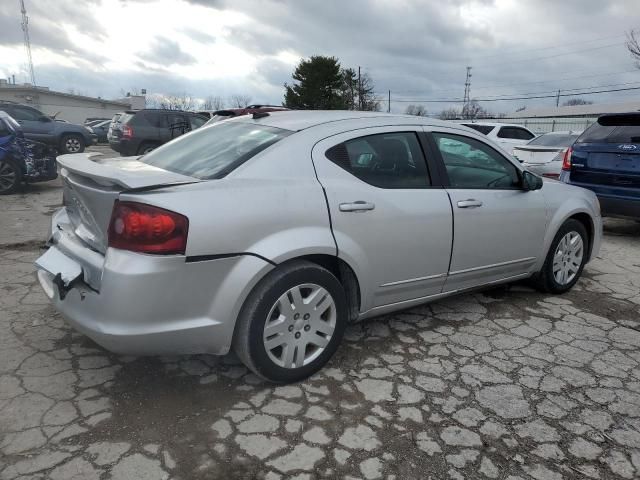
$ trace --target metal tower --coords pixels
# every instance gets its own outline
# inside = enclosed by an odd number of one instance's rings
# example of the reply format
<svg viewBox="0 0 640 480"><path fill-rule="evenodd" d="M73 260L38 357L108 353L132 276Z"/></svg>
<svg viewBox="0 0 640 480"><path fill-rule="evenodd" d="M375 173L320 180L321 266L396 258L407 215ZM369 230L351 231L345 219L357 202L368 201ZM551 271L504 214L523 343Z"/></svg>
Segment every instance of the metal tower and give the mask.
<svg viewBox="0 0 640 480"><path fill-rule="evenodd" d="M21 24L24 35L24 44L27 56L28 62L28 67L30 75L31 84L36 87L36 83L32 58L31 48L28 27L28 18L24 2L24 0L20 0L21 11L22 17L22 22Z"/></svg>
<svg viewBox="0 0 640 480"><path fill-rule="evenodd" d="M471 77L472 77L471 72L472 67L467 65L466 69L466 73L465 90L463 104L464 102L464 107L466 107L470 101L470 97Z"/></svg>

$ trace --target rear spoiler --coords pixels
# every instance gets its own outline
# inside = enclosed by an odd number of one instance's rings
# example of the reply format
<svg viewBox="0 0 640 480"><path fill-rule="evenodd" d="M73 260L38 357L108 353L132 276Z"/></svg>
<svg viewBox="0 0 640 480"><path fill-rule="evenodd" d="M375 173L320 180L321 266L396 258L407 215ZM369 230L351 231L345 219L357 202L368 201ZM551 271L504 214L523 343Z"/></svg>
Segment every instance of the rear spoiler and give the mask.
<svg viewBox="0 0 640 480"><path fill-rule="evenodd" d="M603 126L640 126L640 112L628 112L630 113L608 114L602 115L598 118L597 123Z"/></svg>
<svg viewBox="0 0 640 480"><path fill-rule="evenodd" d="M106 158L98 162L92 158L103 155L97 152L70 154L57 157L57 162L60 167L74 174L88 178L97 183L104 186L115 186L127 189L145 189L160 186L193 183L198 183L198 179L172 172L138 161L136 157L126 157Z"/></svg>

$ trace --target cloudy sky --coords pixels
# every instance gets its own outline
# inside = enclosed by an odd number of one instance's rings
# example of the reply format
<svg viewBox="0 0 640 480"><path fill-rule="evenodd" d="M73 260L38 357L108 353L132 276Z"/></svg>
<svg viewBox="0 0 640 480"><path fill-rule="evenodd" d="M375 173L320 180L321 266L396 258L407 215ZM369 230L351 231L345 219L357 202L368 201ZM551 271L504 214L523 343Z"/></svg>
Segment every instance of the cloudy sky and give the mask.
<svg viewBox="0 0 640 480"><path fill-rule="evenodd" d="M410 101L462 99L466 65L472 65L472 96L484 100L506 95L519 96L548 95L560 88L572 93L584 88L609 89L640 86L640 72L625 48L625 30L640 29L640 11L637 0L297 0L26 0L37 83L57 90L113 98L123 92L146 88L148 92L180 95L186 93L199 98L237 94L249 95L254 103L281 103L283 96L283 83L291 80L291 73L299 59L315 54L338 56L343 66L360 67L374 79L376 90L384 100L389 89L392 93L392 111L402 112ZM0 78L15 74L17 83L27 81L18 0L0 2ZM483 102L491 112L510 112L521 106L555 105L555 99ZM585 96L594 102L640 100L640 90ZM424 103L430 112L439 111L449 103Z"/></svg>

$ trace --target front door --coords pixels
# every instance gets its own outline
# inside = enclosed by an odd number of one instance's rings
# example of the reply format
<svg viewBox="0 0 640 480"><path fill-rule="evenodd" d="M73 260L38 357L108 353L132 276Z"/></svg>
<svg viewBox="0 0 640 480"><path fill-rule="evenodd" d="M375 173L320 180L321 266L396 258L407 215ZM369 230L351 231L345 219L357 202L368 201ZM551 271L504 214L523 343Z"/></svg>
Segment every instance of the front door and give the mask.
<svg viewBox="0 0 640 480"><path fill-rule="evenodd" d="M361 310L405 301L440 293L446 277L451 250L452 232L452 218L451 207L446 190L433 184L417 126L362 129L330 137L316 144L312 153L314 165L320 182L325 190L339 256L352 266L361 282Z"/></svg>
<svg viewBox="0 0 640 480"><path fill-rule="evenodd" d="M441 155L448 179L447 191L450 195L454 219L454 239L449 274L444 291L463 289L517 276L529 272L540 256L546 227L546 218L544 197L541 190L529 191L522 190L519 172L513 163L486 143L467 136L435 131L432 136L436 146Z"/></svg>
<svg viewBox="0 0 640 480"><path fill-rule="evenodd" d="M21 125L24 133L27 138L38 141L49 142L53 140L54 121L50 118L42 115L39 111L29 107L19 105L11 106L11 114Z"/></svg>

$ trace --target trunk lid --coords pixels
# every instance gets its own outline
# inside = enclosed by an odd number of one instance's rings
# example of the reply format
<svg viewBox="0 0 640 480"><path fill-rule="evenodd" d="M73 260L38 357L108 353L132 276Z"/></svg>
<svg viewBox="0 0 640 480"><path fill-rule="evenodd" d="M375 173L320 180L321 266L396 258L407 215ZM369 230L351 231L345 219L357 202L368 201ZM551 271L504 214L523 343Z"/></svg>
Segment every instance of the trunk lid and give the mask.
<svg viewBox="0 0 640 480"><path fill-rule="evenodd" d="M605 187L607 191L614 193L613 190L620 189L620 194L628 195L632 193L640 198L640 144L630 143L615 144L611 143L603 143L601 144L576 144L573 151L571 173L572 182ZM628 189L636 190L634 193Z"/></svg>
<svg viewBox="0 0 640 480"><path fill-rule="evenodd" d="M513 148L513 154L520 162L532 164L545 164L554 160L558 155L558 153L564 151L567 147L550 147L523 146Z"/></svg>
<svg viewBox="0 0 640 480"><path fill-rule="evenodd" d="M58 156L58 163L63 184L63 198L69 219L76 235L93 249L105 253L107 246L107 232L114 202L123 191L155 189L164 186L199 182L195 178L171 172L137 161L137 157L104 158L97 152Z"/></svg>

